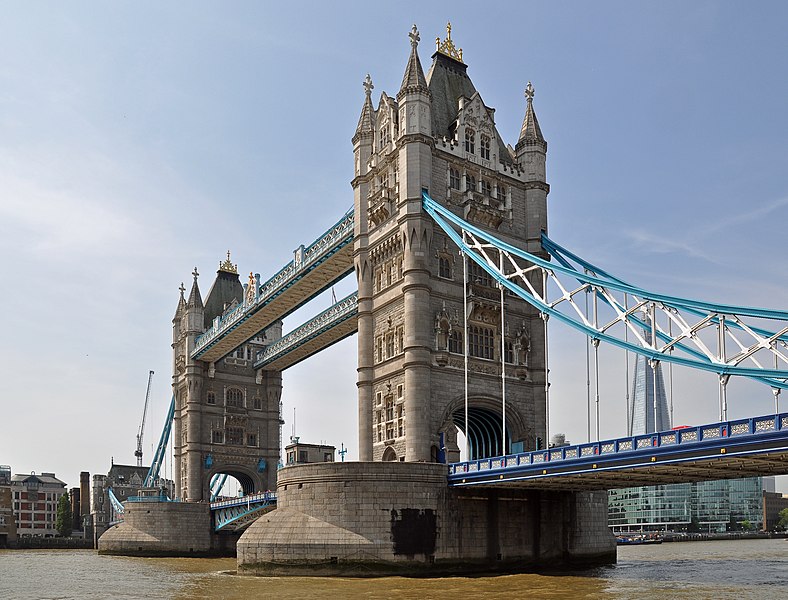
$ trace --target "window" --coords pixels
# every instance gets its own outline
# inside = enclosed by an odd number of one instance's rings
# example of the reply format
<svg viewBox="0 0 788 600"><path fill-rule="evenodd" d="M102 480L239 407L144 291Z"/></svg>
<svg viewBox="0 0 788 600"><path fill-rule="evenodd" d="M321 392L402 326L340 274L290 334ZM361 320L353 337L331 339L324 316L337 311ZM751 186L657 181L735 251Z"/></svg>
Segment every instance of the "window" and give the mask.
<svg viewBox="0 0 788 600"><path fill-rule="evenodd" d="M452 278L451 265L450 261L447 257L439 257L439 276L443 278L450 279Z"/></svg>
<svg viewBox="0 0 788 600"><path fill-rule="evenodd" d="M489 160L490 158L490 138L485 135L480 135L480 154L482 159Z"/></svg>
<svg viewBox="0 0 788 600"><path fill-rule="evenodd" d="M379 425L377 427L377 441L380 442L382 441L382 427L383 426Z"/></svg>
<svg viewBox="0 0 788 600"><path fill-rule="evenodd" d="M469 354L472 356L486 359L490 359L494 358L494 334L492 330L485 327L475 326L469 327Z"/></svg>
<svg viewBox="0 0 788 600"><path fill-rule="evenodd" d="M381 291L383 288L383 273L382 269L378 269L376 272L376 283L377 291Z"/></svg>
<svg viewBox="0 0 788 600"><path fill-rule="evenodd" d="M214 391L208 391L206 395L206 403L210 405L215 405L216 403L216 395Z"/></svg>
<svg viewBox="0 0 788 600"><path fill-rule="evenodd" d="M220 444L224 443L224 435L222 431L214 430L212 432L212 443L216 444Z"/></svg>
<svg viewBox="0 0 788 600"><path fill-rule="evenodd" d="M394 419L394 399L390 396L386 398L385 412L386 414L386 421L390 421Z"/></svg>
<svg viewBox="0 0 788 600"><path fill-rule="evenodd" d="M397 389L397 397L398 399L402 399L404 395L404 385L402 384L398 384Z"/></svg>
<svg viewBox="0 0 788 600"><path fill-rule="evenodd" d="M512 341L505 341L505 362L514 364L514 346Z"/></svg>
<svg viewBox="0 0 788 600"><path fill-rule="evenodd" d="M386 276L387 284L388 286L392 285L393 281L393 268L391 264L386 265Z"/></svg>
<svg viewBox="0 0 788 600"><path fill-rule="evenodd" d="M247 435L247 445L249 446L253 446L253 447L257 446L257 434L251 433Z"/></svg>
<svg viewBox="0 0 788 600"><path fill-rule="evenodd" d="M308 452L305 450L299 450L298 453L298 461L301 463L307 463L308 461Z"/></svg>
<svg viewBox="0 0 788 600"><path fill-rule="evenodd" d="M378 336L377 339L377 358L378 362L380 362L384 360L383 349L383 336Z"/></svg>
<svg viewBox="0 0 788 600"><path fill-rule="evenodd" d="M452 330L449 337L449 352L451 353L464 354L464 350L462 340L462 332L456 330Z"/></svg>
<svg viewBox="0 0 788 600"><path fill-rule="evenodd" d="M394 439L395 435L394 425L393 422L391 422L386 424L386 439L389 440Z"/></svg>
<svg viewBox="0 0 788 600"><path fill-rule="evenodd" d="M238 347L235 352L236 358L243 359L244 357L244 348L242 347Z"/></svg>
<svg viewBox="0 0 788 600"><path fill-rule="evenodd" d="M386 335L386 346L387 358L392 358L395 354L395 337L393 333L391 333Z"/></svg>
<svg viewBox="0 0 788 600"><path fill-rule="evenodd" d="M229 427L226 429L227 439L227 443L234 445L243 445L244 437L244 433L243 428L237 427Z"/></svg>
<svg viewBox="0 0 788 600"><path fill-rule="evenodd" d="M398 334L399 344L398 348L400 353L404 353L404 328L405 327L401 326L398 329Z"/></svg>
<svg viewBox="0 0 788 600"><path fill-rule="evenodd" d="M454 168L450 168L449 173L449 184L451 189L455 189L460 190L461 181L460 174L459 170Z"/></svg>
<svg viewBox="0 0 788 600"><path fill-rule="evenodd" d="M476 284L489 287L493 287L493 280L489 273L474 261L469 261L470 281Z"/></svg>
<svg viewBox="0 0 788 600"><path fill-rule="evenodd" d="M466 128L465 133L465 151L474 155L475 151L475 130L468 128Z"/></svg>
<svg viewBox="0 0 788 600"><path fill-rule="evenodd" d="M401 279L403 278L403 259L399 258L397 262L398 266L398 278Z"/></svg>
<svg viewBox="0 0 788 600"><path fill-rule="evenodd" d="M257 396L254 400L254 409L257 410L262 410L262 399L258 397Z"/></svg>
<svg viewBox="0 0 788 600"><path fill-rule="evenodd" d="M466 190L471 191L476 191L476 180L474 176L470 174L466 174Z"/></svg>
<svg viewBox="0 0 788 600"><path fill-rule="evenodd" d="M497 187L497 191L496 195L498 200L503 202L506 198L506 189L504 185L498 184Z"/></svg>
<svg viewBox="0 0 788 600"><path fill-rule="evenodd" d="M324 453L324 462L333 462L333 454L329 452L325 452L327 453Z"/></svg>
<svg viewBox="0 0 788 600"><path fill-rule="evenodd" d="M229 388L226 393L226 407L243 407L243 394L241 390L237 388Z"/></svg>
<svg viewBox="0 0 788 600"><path fill-rule="evenodd" d="M486 196L491 196L492 192L492 190L490 182L484 179L480 180L481 193Z"/></svg>

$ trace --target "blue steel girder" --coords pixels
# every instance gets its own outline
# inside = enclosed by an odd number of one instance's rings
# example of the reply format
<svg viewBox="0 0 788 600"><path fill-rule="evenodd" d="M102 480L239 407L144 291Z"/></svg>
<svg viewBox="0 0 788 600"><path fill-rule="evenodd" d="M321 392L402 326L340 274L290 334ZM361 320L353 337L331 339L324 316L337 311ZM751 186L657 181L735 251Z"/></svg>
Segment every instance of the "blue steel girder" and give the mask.
<svg viewBox="0 0 788 600"><path fill-rule="evenodd" d="M272 510L276 507L276 494L272 492L264 492L235 499L215 502L211 502L211 512L213 519L215 531L229 530L238 531L245 528L261 515Z"/></svg>
<svg viewBox="0 0 788 600"><path fill-rule="evenodd" d="M641 435L458 463L449 466L448 481L452 487L487 486L541 489L596 490L709 480L788 474L788 412Z"/></svg>
<svg viewBox="0 0 788 600"><path fill-rule="evenodd" d="M275 322L282 319L305 304L353 271L353 252L354 218L352 210L308 247L301 247L296 251L294 259L276 274L260 286L253 298L246 299L236 309L214 322L196 341L192 358L214 363Z"/></svg>
<svg viewBox="0 0 788 600"><path fill-rule="evenodd" d="M296 364L357 332L358 293L354 292L318 315L259 352L254 365L255 369L271 369L281 371Z"/></svg>
<svg viewBox="0 0 788 600"><path fill-rule="evenodd" d="M465 254L488 273L509 292L530 303L547 318L552 317L590 337L596 343L601 341L644 356L653 361L662 361L716 373L724 384L731 375L750 377L770 386L777 392L788 387L788 311L715 304L654 293L626 283L568 252L543 235L543 247L557 259L551 262L517 248L470 224L433 200L425 193L423 197L424 208ZM593 305L593 317L582 305L587 293ZM567 260L567 255L581 265L582 273ZM764 322L774 326L769 329L763 328Z"/></svg>

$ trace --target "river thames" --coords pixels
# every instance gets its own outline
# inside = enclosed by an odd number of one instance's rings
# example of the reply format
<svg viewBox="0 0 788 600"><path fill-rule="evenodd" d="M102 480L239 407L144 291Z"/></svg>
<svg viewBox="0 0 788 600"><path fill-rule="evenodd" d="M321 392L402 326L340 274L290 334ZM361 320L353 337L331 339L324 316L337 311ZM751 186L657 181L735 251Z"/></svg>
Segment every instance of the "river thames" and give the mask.
<svg viewBox="0 0 788 600"><path fill-rule="evenodd" d="M533 574L467 578L414 579L398 577L371 579L335 578L262 578L233 575L235 559L152 559L100 556L92 551L50 550L28 551L0 551L0 596L3 600L128 599L137 600L170 599L174 600L275 598L279 600L326 597L336 600L347 598L459 599L484 597L509 599L520 598L567 598L578 599L619 598L756 599L788 598L788 541L776 540L716 541L618 547L618 565L564 574L537 575Z"/></svg>

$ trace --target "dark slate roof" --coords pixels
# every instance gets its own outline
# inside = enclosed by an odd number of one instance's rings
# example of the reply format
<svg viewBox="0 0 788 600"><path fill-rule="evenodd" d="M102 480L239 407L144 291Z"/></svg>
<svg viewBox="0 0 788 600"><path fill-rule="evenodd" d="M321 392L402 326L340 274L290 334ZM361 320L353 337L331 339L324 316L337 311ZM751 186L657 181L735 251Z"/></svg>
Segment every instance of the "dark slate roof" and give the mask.
<svg viewBox="0 0 788 600"><path fill-rule="evenodd" d="M66 483L58 479L52 473L44 473L35 475L30 474L26 475L22 474L16 474L12 476L12 482L19 483L24 483L28 481L37 481L42 484L55 485L59 485L65 487Z"/></svg>
<svg viewBox="0 0 788 600"><path fill-rule="evenodd" d="M467 73L467 65L441 52L435 52L432 56L433 62L427 75L428 87L432 97L432 117L433 136L437 139L454 136L452 130L458 114L458 101L461 96L471 99L474 95L478 93ZM512 159L510 153L496 129L496 138L498 146L498 155L501 162L511 163Z"/></svg>
<svg viewBox="0 0 788 600"><path fill-rule="evenodd" d="M107 476L109 480L110 480L116 484L121 480L127 484L131 481L134 474L136 473L140 481L144 481L150 468L144 466L140 467L128 465L113 464Z"/></svg>
<svg viewBox="0 0 788 600"><path fill-rule="evenodd" d="M225 305L232 304L234 301L240 303L243 299L243 288L237 273L231 273L223 270L219 270L215 280L210 289L206 298L204 312L205 322L209 327L215 317L223 314Z"/></svg>

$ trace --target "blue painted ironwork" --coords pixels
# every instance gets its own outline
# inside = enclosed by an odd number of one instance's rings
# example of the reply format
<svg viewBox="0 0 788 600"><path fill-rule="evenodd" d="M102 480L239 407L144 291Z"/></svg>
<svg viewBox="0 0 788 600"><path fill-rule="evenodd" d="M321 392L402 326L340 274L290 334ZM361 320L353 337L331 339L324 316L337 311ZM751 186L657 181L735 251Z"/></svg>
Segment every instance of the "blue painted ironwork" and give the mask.
<svg viewBox="0 0 788 600"><path fill-rule="evenodd" d="M556 253L557 262L553 263L515 247L468 223L423 193L423 203L425 209L458 247L507 290L528 302L544 314L555 318L586 335L657 361L664 361L717 373L721 378L733 375L750 377L778 389L788 389L788 370L762 366L754 356L763 350L788 367L788 312L708 303L653 293L625 283L588 263L581 263L586 272L581 273L567 262L568 251L559 252L557 245L548 241L547 248ZM574 301L574 297L591 291L615 312L612 320L593 324ZM700 334L707 326L716 326L725 341L726 337L740 350L730 357L712 352L700 338ZM679 332L676 336L671 335L656 323L653 342L645 338L642 330L653 326L636 314L646 309L658 309L675 324ZM610 330L616 324L623 324L631 333L633 341L611 335ZM744 318L760 321L766 320L778 322L778 330L768 332ZM580 287L572 289L561 282L559 275L580 281ZM628 306L613 293L629 295L636 300L634 306ZM747 332L749 345L745 345L733 334L733 330ZM509 272L503 273L499 270L499 252L504 255ZM552 298L548 297L548 281L559 291ZM701 320L692 325L681 311ZM745 359L754 362L754 367L741 366ZM535 286L531 279L542 279Z"/></svg>
<svg viewBox="0 0 788 600"><path fill-rule="evenodd" d="M770 442L769 452L788 452L788 412L743 419L739 419L642 435L631 436L583 444L552 448L451 464L448 468L448 481L451 486L487 485L498 482L505 483L534 481L549 478L573 477L584 474L620 471L658 464L673 464L700 460L698 451L706 451L708 459L733 458L763 451L764 442ZM788 461L782 460L782 471L788 474ZM623 478L621 487L628 487Z"/></svg>
<svg viewBox="0 0 788 600"><path fill-rule="evenodd" d="M124 514L124 508L121 502L114 493L111 487L107 489L107 493L111 504L116 514L122 518Z"/></svg>
<svg viewBox="0 0 788 600"><path fill-rule="evenodd" d="M159 479L160 471L166 455L166 449L168 444L173 422L175 407L175 397L173 393L167 416L165 420L163 430L152 462L144 482L143 487L154 487Z"/></svg>
<svg viewBox="0 0 788 600"><path fill-rule="evenodd" d="M308 273L317 268L353 241L354 223L354 211L349 211L337 223L306 248L301 247L296 252L296 257L271 278L260 286L255 300L251 303L240 304L232 311L221 318L196 339L192 357L198 358L226 334L243 323L262 307L285 292ZM340 279L352 272L351 268L325 284L311 296L289 309L286 313L279 315L278 318L283 318L335 283Z"/></svg>
<svg viewBox="0 0 788 600"><path fill-rule="evenodd" d="M218 498L227 480L228 476L227 474L216 474L212 479L210 484L211 496L210 501L213 502Z"/></svg>
<svg viewBox="0 0 788 600"><path fill-rule="evenodd" d="M265 368L269 364L303 345L351 318L355 318L358 310L358 293L354 292L336 303L326 310L278 340L258 353L254 365L255 369ZM358 328L354 328L347 335L354 333ZM331 341L337 343L342 338Z"/></svg>
<svg viewBox="0 0 788 600"><path fill-rule="evenodd" d="M277 499L275 492L263 492L234 499L212 502L210 506L214 521L215 532L227 529L239 530L248 525L261 515L275 508Z"/></svg>

